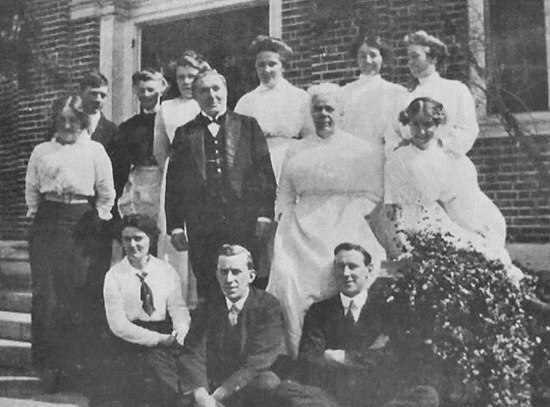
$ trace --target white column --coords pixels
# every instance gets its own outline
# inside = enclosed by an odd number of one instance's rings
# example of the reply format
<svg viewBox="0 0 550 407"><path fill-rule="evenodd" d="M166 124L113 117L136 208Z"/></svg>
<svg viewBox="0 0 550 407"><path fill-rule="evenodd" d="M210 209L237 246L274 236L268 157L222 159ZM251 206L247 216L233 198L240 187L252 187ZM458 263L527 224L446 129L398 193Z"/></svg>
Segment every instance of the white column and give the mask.
<svg viewBox="0 0 550 407"><path fill-rule="evenodd" d="M282 36L282 0L269 0L269 26L270 36L281 38Z"/></svg>

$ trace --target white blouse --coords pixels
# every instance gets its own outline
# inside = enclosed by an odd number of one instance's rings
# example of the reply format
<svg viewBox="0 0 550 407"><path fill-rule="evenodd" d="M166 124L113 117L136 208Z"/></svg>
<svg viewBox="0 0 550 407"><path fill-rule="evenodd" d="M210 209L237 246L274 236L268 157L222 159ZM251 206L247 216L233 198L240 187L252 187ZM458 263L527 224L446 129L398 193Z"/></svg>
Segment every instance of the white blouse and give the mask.
<svg viewBox="0 0 550 407"><path fill-rule="evenodd" d="M250 92L242 96L235 108L236 113L254 117L258 122L267 139L268 145L271 148L291 138L303 137L315 133L310 111L309 95L303 90L294 86L283 78L272 89L262 84Z"/></svg>
<svg viewBox="0 0 550 407"><path fill-rule="evenodd" d="M459 81L442 78L436 71L433 74L426 78L419 79L419 85L410 93L406 102L403 106L403 110L413 99L420 97L429 97L443 104L448 116L446 125L440 127L440 139L444 149L459 155L466 154L472 147L478 135L479 131L476 115L475 103L472 95L467 86ZM402 137L406 138L409 137L405 132Z"/></svg>
<svg viewBox="0 0 550 407"><path fill-rule="evenodd" d="M197 102L193 99L176 98L169 100L163 102L155 118L153 153L155 157L158 166L163 170L167 158L169 154L171 144L174 138L176 129L193 119L199 114L200 110Z"/></svg>
<svg viewBox="0 0 550 407"><path fill-rule="evenodd" d="M97 197L95 204L100 218L108 221L112 216L110 212L114 202L115 195L111 162L104 148L100 143L90 140L88 133L82 133L74 144L60 144L54 139L40 144L35 147L29 160L26 175L25 197L28 208L27 216L33 216L37 210L41 199L41 194L52 193L59 195L80 195Z"/></svg>
<svg viewBox="0 0 550 407"><path fill-rule="evenodd" d="M149 255L149 260L143 270L138 270L131 265L126 257L107 272L104 282L104 293L105 309L108 323L111 330L115 335L128 342L146 346L156 346L165 335L139 326L131 322L136 320L147 321L164 321L168 314L172 320L173 327L177 334L176 339L182 344L189 327L190 318L187 307L182 297L180 280L177 273L170 264ZM152 291L155 310L150 316L143 310L140 296L141 280L135 275L146 273L145 281Z"/></svg>

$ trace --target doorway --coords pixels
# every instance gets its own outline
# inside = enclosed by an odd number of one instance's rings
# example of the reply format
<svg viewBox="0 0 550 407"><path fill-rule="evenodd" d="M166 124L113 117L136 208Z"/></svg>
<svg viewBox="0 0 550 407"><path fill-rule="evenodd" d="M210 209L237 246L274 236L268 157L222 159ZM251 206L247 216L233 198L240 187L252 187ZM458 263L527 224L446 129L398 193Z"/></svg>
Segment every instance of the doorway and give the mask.
<svg viewBox="0 0 550 407"><path fill-rule="evenodd" d="M177 59L184 50L191 49L200 54L209 62L211 66L226 77L228 86L228 105L231 110L240 97L257 86L258 82L253 65L253 61L248 55L248 47L257 34L269 34L269 5L260 5L234 10L223 10L195 16L172 22L143 27L141 43L141 66L162 69L165 73L169 62ZM169 82L175 86L174 79L168 77Z"/></svg>

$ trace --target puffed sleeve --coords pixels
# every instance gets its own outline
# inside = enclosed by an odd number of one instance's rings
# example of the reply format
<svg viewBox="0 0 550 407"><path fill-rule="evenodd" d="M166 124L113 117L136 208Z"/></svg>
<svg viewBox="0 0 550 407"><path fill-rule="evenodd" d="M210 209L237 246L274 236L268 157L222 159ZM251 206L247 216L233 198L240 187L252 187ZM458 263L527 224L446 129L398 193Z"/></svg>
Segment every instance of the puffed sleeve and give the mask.
<svg viewBox="0 0 550 407"><path fill-rule="evenodd" d="M32 153L29 160L26 173L25 182L25 196L26 202L28 209L26 216L33 217L37 210L40 200L40 181L38 173L38 164L37 149L35 148Z"/></svg>
<svg viewBox="0 0 550 407"><path fill-rule="evenodd" d="M115 193L113 177L113 172L111 162L104 148L101 144L93 142L94 148L94 163L95 175L94 188L97 197L95 205L99 216L102 220L110 220L112 217L111 211L115 198Z"/></svg>
<svg viewBox="0 0 550 407"><path fill-rule="evenodd" d="M443 127L440 138L444 149L459 155L464 155L471 149L479 133L479 129L476 116L475 103L472 95L469 90L464 84L452 81L456 84L456 88L453 92L457 100L456 116Z"/></svg>
<svg viewBox="0 0 550 407"><path fill-rule="evenodd" d="M165 113L162 104L155 118L154 132L153 153L158 166L163 171L170 149L170 139L167 133L165 121L164 117Z"/></svg>

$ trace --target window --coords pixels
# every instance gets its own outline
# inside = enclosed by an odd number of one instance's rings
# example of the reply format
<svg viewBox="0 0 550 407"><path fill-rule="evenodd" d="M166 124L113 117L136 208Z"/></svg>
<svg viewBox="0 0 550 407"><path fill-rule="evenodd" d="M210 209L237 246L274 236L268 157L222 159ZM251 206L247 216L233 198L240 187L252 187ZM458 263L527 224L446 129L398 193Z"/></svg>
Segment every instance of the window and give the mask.
<svg viewBox="0 0 550 407"><path fill-rule="evenodd" d="M489 0L486 18L486 22L489 33L489 46L487 54L487 66L489 70L489 84L488 105L489 113L494 113L498 108L499 95L510 110L517 113L531 111L549 111L548 89L547 53L545 35L545 19L544 0Z"/></svg>

